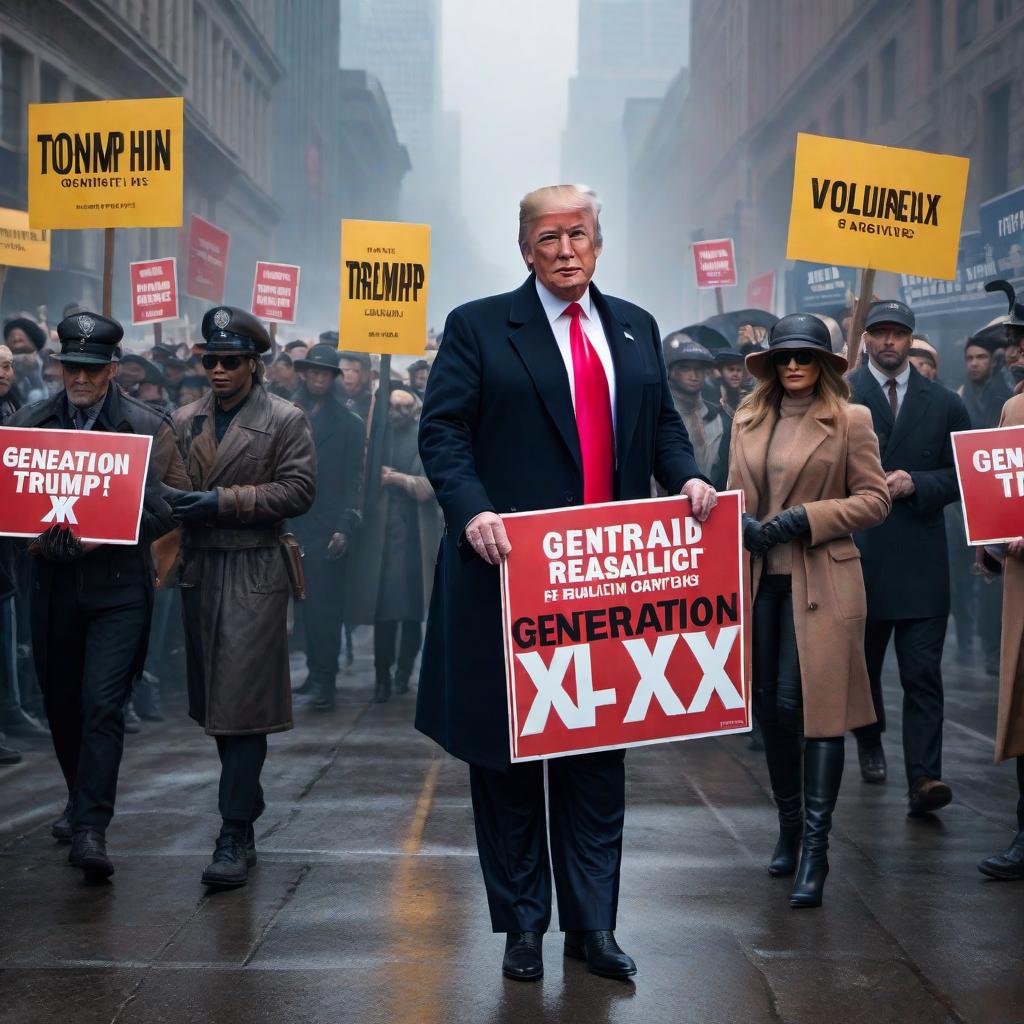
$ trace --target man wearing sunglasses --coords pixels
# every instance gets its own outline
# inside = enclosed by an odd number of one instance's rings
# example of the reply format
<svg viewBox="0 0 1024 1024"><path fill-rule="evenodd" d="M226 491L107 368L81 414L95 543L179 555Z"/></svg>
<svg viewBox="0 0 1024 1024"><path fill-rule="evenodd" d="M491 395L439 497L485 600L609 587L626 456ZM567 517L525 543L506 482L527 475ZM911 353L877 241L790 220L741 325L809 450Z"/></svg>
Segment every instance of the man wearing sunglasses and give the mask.
<svg viewBox="0 0 1024 1024"><path fill-rule="evenodd" d="M853 400L870 408L893 505L887 521L854 537L861 552L867 599L865 650L877 723L856 730L862 778L869 783L885 783L887 771L881 737L886 725L880 675L889 641L893 636L904 697L902 725L910 814L915 816L939 810L953 799L951 789L941 778L943 703L941 659L950 605L948 556L943 509L959 496L949 433L971 428L963 400L940 384L926 379L909 362L916 320L911 309L899 301L880 301L869 308L862 342L869 363L848 376Z"/></svg>
<svg viewBox="0 0 1024 1024"><path fill-rule="evenodd" d="M216 741L221 763L219 806L222 823L213 858L203 874L203 883L218 889L245 885L249 866L256 862L253 824L265 807L259 778L267 751L267 734L293 728L286 619L289 595L289 566L281 540L283 521L303 515L312 505L316 487L316 460L309 422L300 408L266 390L261 355L271 347L269 333L261 322L245 310L222 306L209 310L201 323L206 348L201 361L212 391L174 413L174 426L192 489L169 496L177 519L183 525L181 582L186 644L190 714Z"/></svg>
<svg viewBox="0 0 1024 1024"><path fill-rule="evenodd" d="M72 843L68 862L92 878L107 878L115 872L106 850L106 829L112 819L125 729L125 708L133 682L145 664L154 597L153 568L149 544L175 527L167 502L158 492L161 481L178 487L185 484L185 474L167 415L125 394L115 383L115 351L123 333L120 323L84 310L61 321L57 330L63 351L51 357L61 366L63 386L57 394L19 410L6 425L33 428L147 434L154 438L137 545L83 544L66 525L51 527L32 543L34 581L31 589L33 653L55 751L70 794L63 814L51 828L55 840Z"/></svg>

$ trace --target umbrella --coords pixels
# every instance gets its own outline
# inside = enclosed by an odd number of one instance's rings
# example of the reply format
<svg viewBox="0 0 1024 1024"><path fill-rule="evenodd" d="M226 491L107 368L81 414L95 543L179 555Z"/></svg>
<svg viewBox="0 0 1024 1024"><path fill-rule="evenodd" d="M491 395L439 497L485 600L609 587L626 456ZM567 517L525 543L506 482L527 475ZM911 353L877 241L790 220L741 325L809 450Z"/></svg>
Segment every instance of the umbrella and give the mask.
<svg viewBox="0 0 1024 1024"><path fill-rule="evenodd" d="M779 318L766 311L758 309L744 309L720 314L710 317L704 322L707 326L725 336L733 343L737 340L740 327L746 324L756 327L762 327L769 331L777 323Z"/></svg>
<svg viewBox="0 0 1024 1024"><path fill-rule="evenodd" d="M670 333L672 334L683 333L713 352L720 349L733 347L729 338L720 330L705 324L694 324Z"/></svg>

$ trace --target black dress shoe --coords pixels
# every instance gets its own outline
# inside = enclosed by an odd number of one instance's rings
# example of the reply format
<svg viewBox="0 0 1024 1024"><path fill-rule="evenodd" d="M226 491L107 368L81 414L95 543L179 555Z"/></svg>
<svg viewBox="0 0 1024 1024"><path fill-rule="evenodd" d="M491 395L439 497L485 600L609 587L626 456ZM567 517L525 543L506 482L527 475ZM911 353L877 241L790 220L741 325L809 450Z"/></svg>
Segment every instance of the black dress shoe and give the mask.
<svg viewBox="0 0 1024 1024"><path fill-rule="evenodd" d="M502 972L506 978L521 981L534 981L543 977L542 943L543 934L535 932L508 932L506 939L506 948L502 965Z"/></svg>
<svg viewBox="0 0 1024 1024"><path fill-rule="evenodd" d="M245 836L238 832L223 830L217 839L212 860L203 872L202 883L212 888L223 889L231 889L243 886L247 883L249 851ZM252 854L255 862L255 850L253 846Z"/></svg>
<svg viewBox="0 0 1024 1024"><path fill-rule="evenodd" d="M106 853L104 833L91 827L77 830L73 833L68 861L73 866L82 869L87 878L95 879L107 878L114 874L114 867Z"/></svg>
<svg viewBox="0 0 1024 1024"><path fill-rule="evenodd" d="M879 744L874 746L858 746L858 751L861 775L864 782L871 784L880 784L885 783L887 776L887 765L883 747Z"/></svg>
<svg viewBox="0 0 1024 1024"><path fill-rule="evenodd" d="M611 930L597 930L595 931L567 931L565 935L564 956L585 961L590 972L606 978L623 979L634 976L637 972L636 964L618 945Z"/></svg>
<svg viewBox="0 0 1024 1024"><path fill-rule="evenodd" d="M396 672L394 680L394 695L399 696L407 694L409 690L410 676L404 673Z"/></svg>
<svg viewBox="0 0 1024 1024"><path fill-rule="evenodd" d="M941 780L923 777L914 782L909 794L909 801L908 814L915 817L936 811L949 804L952 800L952 792L950 787Z"/></svg>
<svg viewBox="0 0 1024 1024"><path fill-rule="evenodd" d="M1002 880L1017 880L1024 879L1024 828L1017 834L1011 846L1003 853L990 856L978 864L979 871L991 878Z"/></svg>
<svg viewBox="0 0 1024 1024"><path fill-rule="evenodd" d="M374 694L372 699L374 703L383 703L388 702L391 696L391 692L392 686L390 674L386 675L378 675L375 684Z"/></svg>
<svg viewBox="0 0 1024 1024"><path fill-rule="evenodd" d="M51 825L51 835L58 842L62 843L71 842L73 837L73 831L71 822L73 813L73 796L69 795L64 809L60 817Z"/></svg>

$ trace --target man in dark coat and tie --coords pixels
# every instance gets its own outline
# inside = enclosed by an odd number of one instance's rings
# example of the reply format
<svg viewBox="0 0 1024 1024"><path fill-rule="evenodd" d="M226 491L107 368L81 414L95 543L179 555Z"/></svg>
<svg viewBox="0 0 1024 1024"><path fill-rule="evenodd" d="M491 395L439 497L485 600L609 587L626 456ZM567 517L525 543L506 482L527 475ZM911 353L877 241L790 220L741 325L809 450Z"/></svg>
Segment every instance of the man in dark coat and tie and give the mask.
<svg viewBox="0 0 1024 1024"><path fill-rule="evenodd" d="M848 376L853 400L870 408L893 506L887 521L854 537L861 552L867 599L865 651L878 723L856 729L862 776L866 782L883 783L887 773L881 737L886 725L880 680L886 649L893 636L903 691L903 743L911 815L936 811L952 800L951 788L941 779L943 700L941 660L950 607L947 539L943 509L959 496L949 433L970 428L970 419L960 398L937 382L929 381L914 369L909 359L915 322L912 310L900 301L880 301L869 308L863 340L869 363Z"/></svg>
<svg viewBox="0 0 1024 1024"><path fill-rule="evenodd" d="M566 955L583 960L592 972L619 979L634 974L637 966L614 942L624 806L624 750L600 752L548 760L549 822L546 818L543 763L510 764L498 566L503 558L514 558L499 514L649 497L651 476L669 493L685 493L702 521L716 503L715 491L701 475L669 390L657 325L648 312L628 302L603 295L591 282L602 243L597 199L588 188L556 185L528 194L520 204L520 249L531 275L516 291L464 304L450 313L428 383L420 430L420 454L445 518L426 633L418 695L417 727L468 764L479 854L494 931L507 933L503 972L512 979L533 980L542 976L541 942L551 917L548 833Z"/></svg>

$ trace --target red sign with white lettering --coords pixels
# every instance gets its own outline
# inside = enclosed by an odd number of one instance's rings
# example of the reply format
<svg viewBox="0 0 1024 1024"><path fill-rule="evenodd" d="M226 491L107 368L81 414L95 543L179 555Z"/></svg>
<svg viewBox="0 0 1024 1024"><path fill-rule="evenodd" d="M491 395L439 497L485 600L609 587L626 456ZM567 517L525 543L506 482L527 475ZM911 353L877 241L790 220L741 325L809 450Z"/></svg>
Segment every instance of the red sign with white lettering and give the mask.
<svg viewBox="0 0 1024 1024"><path fill-rule="evenodd" d="M609 503L502 516L513 551L501 568L502 606L512 762L750 731L750 692L743 658L746 644L739 492L720 493L717 508L704 524L694 520L686 497Z"/></svg>
<svg viewBox="0 0 1024 1024"><path fill-rule="evenodd" d="M1007 427L953 432L951 436L958 479L963 502L965 528L968 545L997 544L1024 536L1024 426Z"/></svg>
<svg viewBox="0 0 1024 1024"><path fill-rule="evenodd" d="M746 302L748 307L773 312L773 304L775 277L775 272L768 272L750 280L747 285L746 294Z"/></svg>
<svg viewBox="0 0 1024 1024"><path fill-rule="evenodd" d="M138 543L145 484L152 441L151 436L93 431L0 427L0 535L34 538L55 524L66 524L81 541L128 545Z"/></svg>
<svg viewBox="0 0 1024 1024"><path fill-rule="evenodd" d="M185 294L216 303L222 302L226 283L226 274L230 237L228 232L194 214L190 218L188 235Z"/></svg>
<svg viewBox="0 0 1024 1024"><path fill-rule="evenodd" d="M264 320L282 323L295 323L296 313L300 271L298 266L265 262L257 262L256 267L251 308L254 315Z"/></svg>
<svg viewBox="0 0 1024 1024"><path fill-rule="evenodd" d="M176 258L168 258L133 262L129 264L132 307L132 325L140 325L178 318L178 303L176 273Z"/></svg>
<svg viewBox="0 0 1024 1024"><path fill-rule="evenodd" d="M692 244L697 287L701 289L736 285L737 280L733 244L732 239L719 239L696 242Z"/></svg>

